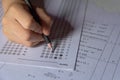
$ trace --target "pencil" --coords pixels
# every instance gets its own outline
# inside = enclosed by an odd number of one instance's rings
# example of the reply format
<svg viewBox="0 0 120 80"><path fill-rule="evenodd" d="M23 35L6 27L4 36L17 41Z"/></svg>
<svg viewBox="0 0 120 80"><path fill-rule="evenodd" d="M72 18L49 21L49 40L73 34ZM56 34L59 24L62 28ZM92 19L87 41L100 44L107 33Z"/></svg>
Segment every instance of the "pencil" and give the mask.
<svg viewBox="0 0 120 80"><path fill-rule="evenodd" d="M25 0L26 3L29 7L29 9L32 15L36 22L39 22L37 23L41 24L40 21L40 20L36 12L33 8L32 4L31 4L30 0ZM43 34L42 35L42 36L50 49L53 50L52 48L52 44L50 39L49 36L47 36Z"/></svg>

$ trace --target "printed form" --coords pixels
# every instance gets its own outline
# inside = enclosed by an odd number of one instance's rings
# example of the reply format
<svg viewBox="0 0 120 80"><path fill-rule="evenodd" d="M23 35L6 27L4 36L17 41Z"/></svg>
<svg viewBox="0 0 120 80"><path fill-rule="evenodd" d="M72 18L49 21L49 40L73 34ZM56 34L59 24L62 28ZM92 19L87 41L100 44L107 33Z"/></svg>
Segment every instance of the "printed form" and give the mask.
<svg viewBox="0 0 120 80"><path fill-rule="evenodd" d="M120 78L120 22L119 24L120 18L120 12L119 10L112 10L113 8L109 9L109 5L100 4L99 0L69 0L70 2L74 1L75 2L80 1L80 10L81 8L83 12L84 10L84 15L80 14L82 19L79 20L79 18L77 15L77 21L75 21L75 22L79 21L80 22L75 24L81 26L83 19L83 26L81 40L79 36L79 43L77 47L73 47L75 48L73 49L78 48L77 52L76 62L74 71L68 71L60 69L55 69L45 68L47 69L36 67L36 68L25 66L19 65L15 65L3 63L1 63L0 68L0 79L3 80L14 80L12 79L18 80L22 80L20 79L27 80L119 80ZM61 14L56 12L59 12L57 11L52 10L54 6L54 4L56 7L54 8L58 9L57 5L55 5L55 2L57 0L50 0L54 2L49 2L51 1L47 0L46 3L48 6L47 10L55 13L53 14ZM62 3L63 2L67 0L60 0L62 1L61 4L58 2L60 5L64 5ZM104 0L107 4L107 1L111 2L111 0ZM77 31L77 35L78 34L80 35L80 31L79 33ZM116 0L114 1L118 3L118 1ZM29 50L30 49L27 49L27 53ZM10 42L7 42L7 44L9 43L10 45ZM115 7L115 9L117 9L117 7ZM74 58L76 57L72 57L70 58ZM78 4L77 2L76 6ZM58 27L60 25L59 23ZM23 49L26 50L26 48ZM74 44L76 43L75 41ZM43 46L43 48L42 51L44 48ZM25 57L20 57L23 58Z"/></svg>
<svg viewBox="0 0 120 80"><path fill-rule="evenodd" d="M0 36L2 37L0 41L0 62L4 62L7 64L15 64L27 66L52 68L57 68L69 70L74 70L75 63L77 54L80 37L81 33L82 27L82 22L81 22L83 18L82 17L84 11L82 11L79 13L80 5L80 1L78 0L74 2L75 1L71 0L68 2L65 1L67 0L63 0L60 2L61 4L60 6L58 2L59 10L56 14L57 14L56 17L53 18L54 20L51 31L51 35L50 36L53 41L52 42L54 48L55 46L55 49L53 53L50 49L49 50L46 44L44 42L42 45L31 48L25 47L22 45L13 43L13 42L7 40L2 33L2 31L1 30ZM52 5L51 3L50 6ZM81 25L77 25L80 24L81 24Z"/></svg>

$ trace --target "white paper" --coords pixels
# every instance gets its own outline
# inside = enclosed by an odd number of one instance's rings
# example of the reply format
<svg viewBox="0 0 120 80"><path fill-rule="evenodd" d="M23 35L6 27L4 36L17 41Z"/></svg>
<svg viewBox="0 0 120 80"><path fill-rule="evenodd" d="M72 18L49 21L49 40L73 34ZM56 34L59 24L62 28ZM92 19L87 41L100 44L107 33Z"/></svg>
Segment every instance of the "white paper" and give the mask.
<svg viewBox="0 0 120 80"><path fill-rule="evenodd" d="M80 41L80 45L78 47L78 54L76 63L75 67L75 71L58 70L54 69L50 69L36 68L13 65L5 64L3 66L0 70L0 79L3 80L46 80L119 80L120 78L120 29L119 24L120 26L119 20L120 22L120 17L119 13L114 13L103 9L103 7L98 6L94 1L96 0L89 0L87 3L87 0L81 0L81 9L85 9L83 10L86 11L83 28L82 37ZM57 10L52 10L55 12L57 12ZM85 7L86 5L86 9Z"/></svg>
<svg viewBox="0 0 120 80"><path fill-rule="evenodd" d="M78 0L74 2L74 1L70 0L68 4L66 1L67 0L63 0L59 6L59 10L57 13L57 19L55 16L54 21L52 27L53 27L51 31L51 40L52 38L53 47L57 47L56 48L53 54L50 49L49 50L47 46L44 42L42 45L35 47L31 48L25 47L21 45L13 43L14 42L7 41L7 40L2 33L2 31L0 32L0 36L4 38L1 38L0 49L0 60L1 62L5 62L7 64L15 64L27 66L52 68L57 68L69 70L74 70L75 63L76 59L79 42L81 33L82 27L83 16L83 12L79 13L78 13L80 9L80 1ZM59 5L59 0L58 3ZM81 24L81 25L77 25L80 24ZM50 7L49 9L51 9ZM64 6L61 6L62 5ZM80 14L82 15L79 15Z"/></svg>
<svg viewBox="0 0 120 80"><path fill-rule="evenodd" d="M68 77L71 78L68 80L119 80L120 78L120 57L120 28L119 24L120 26L119 20L120 22L120 17L119 13L110 12L106 10L99 6L94 2L96 0L88 0L88 3L86 11L86 15L85 19L84 24L82 35L79 52L77 60L76 71L70 74L72 75Z"/></svg>

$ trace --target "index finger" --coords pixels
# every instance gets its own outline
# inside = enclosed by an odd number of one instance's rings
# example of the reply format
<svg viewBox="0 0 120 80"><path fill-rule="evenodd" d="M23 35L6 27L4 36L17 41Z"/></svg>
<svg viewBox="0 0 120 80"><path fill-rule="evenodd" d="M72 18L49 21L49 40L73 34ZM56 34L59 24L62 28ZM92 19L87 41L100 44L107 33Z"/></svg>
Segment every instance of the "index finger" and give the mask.
<svg viewBox="0 0 120 80"><path fill-rule="evenodd" d="M42 29L40 25L36 22L31 14L27 8L28 8L27 5L22 5L24 6L20 5L17 5L15 9L15 11L14 9L16 16L15 14L15 18L23 27L23 28L31 30L38 33L42 33Z"/></svg>

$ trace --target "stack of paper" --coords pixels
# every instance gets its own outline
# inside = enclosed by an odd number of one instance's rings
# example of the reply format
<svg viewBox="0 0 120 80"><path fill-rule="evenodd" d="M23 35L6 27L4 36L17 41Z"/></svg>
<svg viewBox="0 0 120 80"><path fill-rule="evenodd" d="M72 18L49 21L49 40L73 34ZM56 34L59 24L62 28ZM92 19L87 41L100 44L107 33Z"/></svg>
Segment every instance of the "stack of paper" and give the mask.
<svg viewBox="0 0 120 80"><path fill-rule="evenodd" d="M120 76L120 26L119 28L120 22L119 24L120 18L119 11L110 10L107 5L102 4L97 0L56 0L45 0L46 9L48 13L52 15L54 20L54 23L52 27L52 31L50 37L52 38L53 42L53 43L56 47L55 52L53 53L47 48L46 44L41 45L37 47L31 48L30 48L8 41L4 35L3 34L1 29L0 32L0 63L1 61L0 70L0 80L54 80L119 80ZM116 3L120 2L115 0L114 2ZM106 3L109 0L105 0Z"/></svg>

